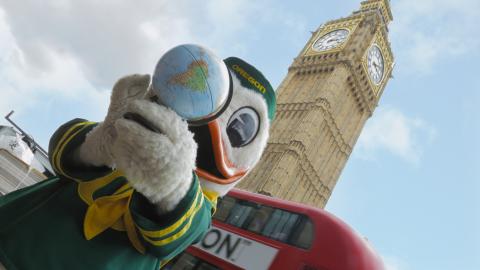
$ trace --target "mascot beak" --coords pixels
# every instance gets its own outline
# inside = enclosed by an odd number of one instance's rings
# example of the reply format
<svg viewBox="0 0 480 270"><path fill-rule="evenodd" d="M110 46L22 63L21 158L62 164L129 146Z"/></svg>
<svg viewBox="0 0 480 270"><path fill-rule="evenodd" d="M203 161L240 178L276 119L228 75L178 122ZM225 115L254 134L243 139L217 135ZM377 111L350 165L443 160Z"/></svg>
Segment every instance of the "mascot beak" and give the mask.
<svg viewBox="0 0 480 270"><path fill-rule="evenodd" d="M228 153L224 144L225 143L222 137L221 127L216 119L202 126L191 126L190 129L194 134L194 138L198 145L197 160L197 167L195 171L199 177L212 182L223 185L232 183L238 180L248 172L248 168L238 168L229 160Z"/></svg>

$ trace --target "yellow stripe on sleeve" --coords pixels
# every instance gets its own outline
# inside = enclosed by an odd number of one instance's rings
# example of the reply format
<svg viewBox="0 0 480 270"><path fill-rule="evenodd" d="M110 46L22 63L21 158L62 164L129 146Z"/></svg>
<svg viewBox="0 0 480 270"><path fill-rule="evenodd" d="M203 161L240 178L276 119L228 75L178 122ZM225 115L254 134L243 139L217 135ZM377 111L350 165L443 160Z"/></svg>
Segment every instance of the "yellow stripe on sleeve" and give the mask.
<svg viewBox="0 0 480 270"><path fill-rule="evenodd" d="M75 125L67 131L64 135L61 140L61 144L62 145L58 144L54 152L54 157L53 161L57 170L62 174L72 179L78 181L82 181L79 179L77 179L70 176L63 171L61 164L61 160L62 154L66 146L76 135L89 126L95 124L95 122L84 122ZM80 127L78 126L83 126L83 127L76 131L74 134L70 135L75 128Z"/></svg>
<svg viewBox="0 0 480 270"><path fill-rule="evenodd" d="M176 240L184 235L190 228L194 218L195 214L200 210L203 205L204 201L203 196L201 196L201 200L199 204L195 208L192 216L190 216L188 221L185 225L180 231L173 235L167 238L160 240L153 240L149 238L144 235L143 236L144 239L151 244L157 246L163 246L168 244Z"/></svg>
<svg viewBox="0 0 480 270"><path fill-rule="evenodd" d="M196 213L198 206L199 205L203 204L203 195L202 195L200 187L199 187L196 194L194 202L190 207L186 213L178 220L175 223L164 229L156 231L148 231L141 228L139 228L140 232L146 237L159 238L163 237L173 232L179 228L185 221L186 220Z"/></svg>
<svg viewBox="0 0 480 270"><path fill-rule="evenodd" d="M78 123L69 128L62 136L60 140L56 143L55 148L52 154L52 158L51 159L52 165L57 172L58 170L58 169L55 163L56 157L58 153L61 146L64 142L67 137L71 135L69 134L78 127L84 125L85 122L80 122L82 123Z"/></svg>

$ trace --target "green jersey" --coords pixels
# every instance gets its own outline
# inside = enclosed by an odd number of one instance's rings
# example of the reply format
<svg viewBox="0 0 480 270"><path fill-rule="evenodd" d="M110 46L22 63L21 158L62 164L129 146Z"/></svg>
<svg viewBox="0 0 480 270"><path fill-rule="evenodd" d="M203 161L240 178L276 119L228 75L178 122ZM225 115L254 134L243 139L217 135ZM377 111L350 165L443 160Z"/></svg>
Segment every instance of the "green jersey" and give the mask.
<svg viewBox="0 0 480 270"><path fill-rule="evenodd" d="M212 196L202 192L197 176L193 173L193 181L187 194L174 210L162 215L157 214L154 206L144 196L132 189L127 180L121 172L107 167L96 167L80 168L71 160L73 151L84 141L86 134L97 124L79 119L75 119L60 127L51 138L49 149L51 163L58 176L0 197L0 260L8 270L21 269L86 269L90 270L103 269L159 269L164 263L178 254L194 242L199 241L210 225L216 201Z"/></svg>

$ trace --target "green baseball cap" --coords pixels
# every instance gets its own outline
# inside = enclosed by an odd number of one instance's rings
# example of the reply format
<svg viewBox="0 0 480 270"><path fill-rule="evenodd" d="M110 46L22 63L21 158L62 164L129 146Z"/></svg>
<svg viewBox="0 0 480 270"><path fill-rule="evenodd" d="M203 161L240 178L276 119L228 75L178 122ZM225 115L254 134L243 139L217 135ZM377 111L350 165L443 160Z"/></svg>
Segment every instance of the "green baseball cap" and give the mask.
<svg viewBox="0 0 480 270"><path fill-rule="evenodd" d="M239 79L241 83L241 85L251 90L261 94L264 98L267 104L268 111L268 115L270 122L274 119L276 108L276 97L275 92L269 82L260 71L240 58L234 57L230 57L223 60L231 72L235 73Z"/></svg>

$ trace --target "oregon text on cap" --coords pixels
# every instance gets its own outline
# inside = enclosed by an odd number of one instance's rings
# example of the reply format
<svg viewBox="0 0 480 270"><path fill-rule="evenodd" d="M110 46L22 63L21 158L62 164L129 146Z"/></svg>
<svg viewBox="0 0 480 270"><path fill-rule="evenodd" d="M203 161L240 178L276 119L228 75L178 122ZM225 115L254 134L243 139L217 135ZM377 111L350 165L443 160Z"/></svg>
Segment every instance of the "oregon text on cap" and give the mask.
<svg viewBox="0 0 480 270"><path fill-rule="evenodd" d="M263 94L267 91L266 90L264 86L260 83L253 77L248 74L245 70L238 65L236 65L236 64L232 66L233 69L246 79L253 85Z"/></svg>

